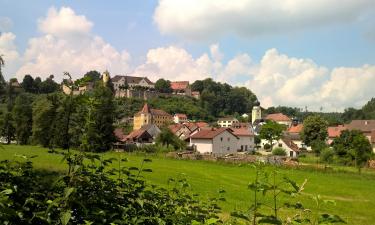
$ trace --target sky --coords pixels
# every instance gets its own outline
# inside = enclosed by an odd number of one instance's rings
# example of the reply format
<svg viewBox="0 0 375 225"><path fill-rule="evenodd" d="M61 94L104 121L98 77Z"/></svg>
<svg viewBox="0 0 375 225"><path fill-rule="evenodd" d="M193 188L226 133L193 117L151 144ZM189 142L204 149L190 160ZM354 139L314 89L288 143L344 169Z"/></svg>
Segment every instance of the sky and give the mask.
<svg viewBox="0 0 375 225"><path fill-rule="evenodd" d="M236 86L244 86L255 92L263 107L282 105L301 108L307 107L310 111L341 111L349 107L360 107L375 96L375 0L185 0L99 1L91 0L69 1L58 1L38 0L32 1L0 0L0 52L5 61L5 66L2 70L6 79L15 77L21 80L25 74L46 78L52 73L59 82L63 77L63 72L67 71L77 79L89 70L109 71L112 76L119 74L139 76L146 76L155 81L160 78L172 80L187 80L192 82L198 79L210 78Z"/></svg>

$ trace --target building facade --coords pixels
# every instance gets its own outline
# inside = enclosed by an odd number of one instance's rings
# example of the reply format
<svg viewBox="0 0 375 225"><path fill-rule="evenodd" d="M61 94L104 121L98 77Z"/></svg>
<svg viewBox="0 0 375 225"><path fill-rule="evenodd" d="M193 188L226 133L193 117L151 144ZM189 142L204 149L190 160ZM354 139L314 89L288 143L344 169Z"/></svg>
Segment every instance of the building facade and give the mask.
<svg viewBox="0 0 375 225"><path fill-rule="evenodd" d="M156 125L158 127L162 127L162 126L173 122L173 117L169 114L162 110L158 109L152 109L148 106L147 102L143 107L141 111L140 111L134 115L134 123L133 130L137 130L141 128L142 126L152 124Z"/></svg>
<svg viewBox="0 0 375 225"><path fill-rule="evenodd" d="M230 117L225 117L223 118L219 118L217 122L217 124L221 127L230 127L237 123L239 123L239 122L236 118Z"/></svg>

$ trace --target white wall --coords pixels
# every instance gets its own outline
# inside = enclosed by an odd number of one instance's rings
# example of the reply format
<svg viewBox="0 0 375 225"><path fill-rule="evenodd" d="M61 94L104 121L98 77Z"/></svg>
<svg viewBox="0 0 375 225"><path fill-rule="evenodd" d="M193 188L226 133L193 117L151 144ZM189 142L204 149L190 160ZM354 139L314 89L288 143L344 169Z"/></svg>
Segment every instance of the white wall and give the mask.
<svg viewBox="0 0 375 225"><path fill-rule="evenodd" d="M216 136L213 140L213 154L222 155L232 153L236 153L237 151L237 147L238 139L228 131L225 131L220 134Z"/></svg>
<svg viewBox="0 0 375 225"><path fill-rule="evenodd" d="M246 147L244 146L247 146L247 151L253 151L255 145L254 142L254 137L252 136L239 136L238 135L239 139L237 143L237 149L240 150L241 150L241 146L243 146L243 151L246 151Z"/></svg>
<svg viewBox="0 0 375 225"><path fill-rule="evenodd" d="M194 145L199 153L212 153L212 139L195 139L191 138L190 141L190 145Z"/></svg>

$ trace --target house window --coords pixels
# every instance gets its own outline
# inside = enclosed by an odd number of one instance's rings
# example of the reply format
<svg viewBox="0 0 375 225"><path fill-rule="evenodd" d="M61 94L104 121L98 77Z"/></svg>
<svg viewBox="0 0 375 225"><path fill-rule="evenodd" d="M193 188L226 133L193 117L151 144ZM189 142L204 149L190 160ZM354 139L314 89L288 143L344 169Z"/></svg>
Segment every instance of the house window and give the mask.
<svg viewBox="0 0 375 225"><path fill-rule="evenodd" d="M293 151L290 151L290 157L293 157Z"/></svg>
<svg viewBox="0 0 375 225"><path fill-rule="evenodd" d="M230 147L227 147L227 151L231 150L230 149Z"/></svg>
<svg viewBox="0 0 375 225"><path fill-rule="evenodd" d="M230 138L228 137L227 139L229 143L230 139Z"/></svg>
<svg viewBox="0 0 375 225"><path fill-rule="evenodd" d="M221 136L220 140L223 141L223 138Z"/></svg>

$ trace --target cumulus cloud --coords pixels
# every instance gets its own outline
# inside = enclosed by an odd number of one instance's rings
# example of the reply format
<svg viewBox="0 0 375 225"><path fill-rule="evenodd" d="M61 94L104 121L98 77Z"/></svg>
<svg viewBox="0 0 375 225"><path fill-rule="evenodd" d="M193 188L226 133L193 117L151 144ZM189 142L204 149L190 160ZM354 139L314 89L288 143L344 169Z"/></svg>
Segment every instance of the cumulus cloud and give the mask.
<svg viewBox="0 0 375 225"><path fill-rule="evenodd" d="M301 108L308 105L311 110L318 110L322 106L324 110L331 111L341 111L346 107L350 106L359 107L374 96L375 93L373 87L375 80L375 66L367 65L356 68L341 67L330 70L325 67L316 65L312 60L293 58L284 54L280 54L276 49L271 49L266 52L261 61L256 67L253 74L248 81L246 85L256 93L260 99L263 106L282 105L292 106Z"/></svg>
<svg viewBox="0 0 375 225"><path fill-rule="evenodd" d="M130 55L125 50L119 51L106 42L100 37L92 34L91 29L94 24L85 17L81 15L77 15L71 8L63 7L61 9L51 8L48 12L46 17L38 20L38 27L42 34L41 36L30 39L27 48L22 56L23 64L17 71L17 77L21 79L25 74L29 74L46 77L53 73L57 79L60 80L64 71L70 72L74 78L78 78L88 71L93 70L103 71L107 69L113 73L124 73L130 70L129 65Z"/></svg>
<svg viewBox="0 0 375 225"><path fill-rule="evenodd" d="M154 80L161 78L172 80L181 80L194 81L198 79L204 79L209 77L214 78L220 81L225 81L227 82L233 80L236 76L249 74L248 73L247 69L249 69L250 57L246 54L239 55L229 60L227 64L224 64L222 60L223 55L220 51L218 43L210 46L210 54L205 53L200 56L195 58L184 49L179 47L173 46L148 50L146 62L137 67L134 72L134 75L143 76L147 76Z"/></svg>
<svg viewBox="0 0 375 225"><path fill-rule="evenodd" d="M5 66L3 70L2 70L4 77L9 78L13 75L12 72L14 72L19 65L20 61L18 52L16 46L14 42L16 37L14 33L8 32L7 32L5 33L0 34L0 56L1 54L5 62Z"/></svg>
<svg viewBox="0 0 375 225"><path fill-rule="evenodd" d="M215 37L229 33L247 37L251 37L264 34L284 32L341 22L353 21L359 18L366 10L375 8L373 0L358 0L354 1L330 0L289 0L285 1L275 0L260 1L256 0L239 0L235 1L221 0L159 0L159 3L154 13L154 20L161 32L165 34L170 34L192 39L206 39L210 37Z"/></svg>

